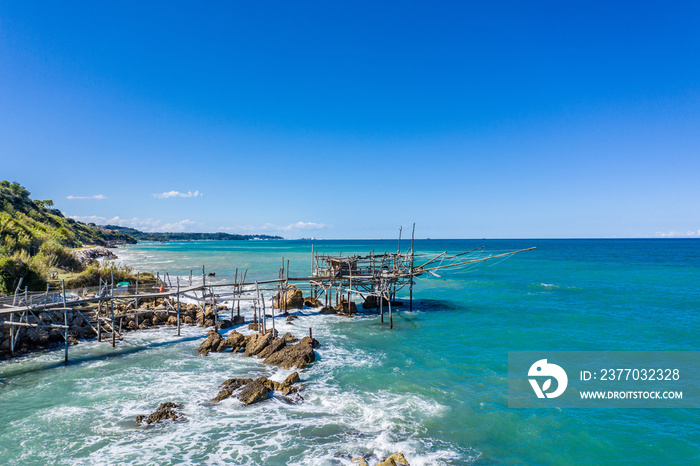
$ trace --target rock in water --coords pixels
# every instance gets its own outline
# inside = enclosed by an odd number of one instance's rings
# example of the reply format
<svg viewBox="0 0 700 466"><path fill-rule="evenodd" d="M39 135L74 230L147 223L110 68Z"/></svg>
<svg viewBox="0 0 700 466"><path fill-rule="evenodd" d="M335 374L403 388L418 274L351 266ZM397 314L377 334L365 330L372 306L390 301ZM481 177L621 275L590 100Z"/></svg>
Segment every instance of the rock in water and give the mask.
<svg viewBox="0 0 700 466"><path fill-rule="evenodd" d="M348 309L353 314L357 314L358 310L356 304L353 302L349 302L349 306L347 301L343 299L340 304L334 307L334 310L339 314L349 314Z"/></svg>
<svg viewBox="0 0 700 466"><path fill-rule="evenodd" d="M315 361L315 355L313 348L318 346L318 341L305 336L298 344L285 347L267 357L263 362L267 364L279 366L284 369L290 369L294 367L300 368L304 368L309 364Z"/></svg>
<svg viewBox="0 0 700 466"><path fill-rule="evenodd" d="M222 383L220 390L216 397L211 401L217 402L230 397L234 391L249 383L254 380L250 378L233 378L229 379Z"/></svg>
<svg viewBox="0 0 700 466"><path fill-rule="evenodd" d="M337 314L337 312L335 308L329 306L325 306L318 312L321 314L325 314L323 315L330 314Z"/></svg>
<svg viewBox="0 0 700 466"><path fill-rule="evenodd" d="M245 318L241 315L235 315L233 318L233 325L240 325L244 323L245 322Z"/></svg>
<svg viewBox="0 0 700 466"><path fill-rule="evenodd" d="M287 395L292 392L292 385L301 381L298 373L296 371L291 374L281 383L275 383L275 390L281 391L283 395Z"/></svg>
<svg viewBox="0 0 700 466"><path fill-rule="evenodd" d="M388 457L383 461L376 466L410 466L404 455L399 452L393 454Z"/></svg>
<svg viewBox="0 0 700 466"><path fill-rule="evenodd" d="M234 330L227 337L221 341L216 349L217 352L221 352L225 350L230 348L235 353L239 352L245 345L245 337L239 333Z"/></svg>
<svg viewBox="0 0 700 466"><path fill-rule="evenodd" d="M310 296L304 298L304 306L309 307L315 308L317 307L321 307L322 305L321 301L316 298Z"/></svg>
<svg viewBox="0 0 700 466"><path fill-rule="evenodd" d="M257 354L259 358L265 358L285 347L286 343L285 339L277 337L273 339L264 349Z"/></svg>
<svg viewBox="0 0 700 466"><path fill-rule="evenodd" d="M300 381L298 373L294 372L287 377L282 383L274 382L264 377L260 377L254 380L249 378L235 378L226 380L221 386L219 394L211 401L218 402L227 398L231 397L236 390L240 390L236 397L241 401L244 406L268 399L272 391L281 391L285 396L291 393L296 394L298 387L291 387ZM288 402L297 402L294 400L288 400Z"/></svg>
<svg viewBox="0 0 700 466"><path fill-rule="evenodd" d="M207 332L207 338L200 346L197 351L201 355L206 356L212 351L216 351L223 340L222 336L221 336L216 329L212 329Z"/></svg>
<svg viewBox="0 0 700 466"><path fill-rule="evenodd" d="M149 425L153 423L168 419L175 421L179 421L186 420L185 416L179 411L182 407L182 405L171 402L164 402L166 403L161 403L157 410L148 416L142 415L137 416L136 422L140 424L144 422Z"/></svg>
<svg viewBox="0 0 700 466"><path fill-rule="evenodd" d="M216 325L216 328L220 330L229 328L233 326L233 322L232 321L227 319L222 319L224 320L220 320Z"/></svg>
<svg viewBox="0 0 700 466"><path fill-rule="evenodd" d="M380 301L379 297L372 295L368 295L365 299L362 305L363 309L376 309L380 307ZM383 307L386 308L388 307L388 301L384 298L382 298L383 303L382 304Z"/></svg>
<svg viewBox="0 0 700 466"><path fill-rule="evenodd" d="M238 395L239 400L246 406L269 398L269 396L271 381L270 381L264 377L261 377L245 385Z"/></svg>
<svg viewBox="0 0 700 466"><path fill-rule="evenodd" d="M246 337L245 356L251 356L256 355L262 351L266 347L271 343L274 338L271 330L263 335L259 334L253 334Z"/></svg>
<svg viewBox="0 0 700 466"><path fill-rule="evenodd" d="M302 291L290 285L282 293L282 307L280 304L280 293L278 292L273 298L273 308L278 309L286 308L286 310L295 309L301 309L304 305L304 299Z"/></svg>

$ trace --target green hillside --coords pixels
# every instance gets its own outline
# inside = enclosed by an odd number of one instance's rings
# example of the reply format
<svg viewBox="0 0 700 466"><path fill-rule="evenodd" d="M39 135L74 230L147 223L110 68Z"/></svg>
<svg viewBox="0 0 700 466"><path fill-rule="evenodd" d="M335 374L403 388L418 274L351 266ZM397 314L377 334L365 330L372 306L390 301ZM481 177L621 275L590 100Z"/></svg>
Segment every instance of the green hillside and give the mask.
<svg viewBox="0 0 700 466"><path fill-rule="evenodd" d="M22 276L24 285L35 290L44 290L50 273L63 271L78 272L82 270L82 265L70 254L70 248L88 245L108 245L118 243L136 243L135 239L126 233L110 230L105 230L67 218L57 209L52 208L53 202L49 200L32 200L28 190L16 182L2 181L0 185L0 293L9 293L13 291Z"/></svg>

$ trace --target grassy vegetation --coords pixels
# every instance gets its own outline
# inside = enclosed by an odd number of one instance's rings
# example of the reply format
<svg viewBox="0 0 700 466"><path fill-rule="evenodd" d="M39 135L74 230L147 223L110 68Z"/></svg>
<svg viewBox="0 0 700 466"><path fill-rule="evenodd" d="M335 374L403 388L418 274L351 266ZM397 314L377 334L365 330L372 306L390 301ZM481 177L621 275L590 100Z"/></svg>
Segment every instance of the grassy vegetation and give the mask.
<svg viewBox="0 0 700 466"><path fill-rule="evenodd" d="M113 273L114 283L127 281L134 284L136 276L131 268L125 265L117 265L113 263L103 262L96 262L80 273L68 276L65 283L67 288L72 289L99 285L100 279L110 281ZM156 283L155 277L150 273L140 273L139 278L139 283L143 285Z"/></svg>
<svg viewBox="0 0 700 466"><path fill-rule="evenodd" d="M0 185L0 294L12 293L22 277L22 287L27 286L32 290L44 290L50 274L58 272L81 272L84 266L71 255L70 249L85 245L107 245L112 242L123 243L137 243L134 238L122 232L101 229L93 225L88 225L63 216L59 209L54 209L52 200L32 200L28 190L16 182L2 181Z"/></svg>

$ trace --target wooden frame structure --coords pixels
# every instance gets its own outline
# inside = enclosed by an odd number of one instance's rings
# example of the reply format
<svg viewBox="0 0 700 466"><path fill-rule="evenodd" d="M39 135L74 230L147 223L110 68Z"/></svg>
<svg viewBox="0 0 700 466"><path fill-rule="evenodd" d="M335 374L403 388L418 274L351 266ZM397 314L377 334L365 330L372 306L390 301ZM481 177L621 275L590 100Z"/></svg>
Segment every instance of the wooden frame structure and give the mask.
<svg viewBox="0 0 700 466"><path fill-rule="evenodd" d="M260 332L267 332L267 318L271 317L271 329L275 330L275 313L274 298L264 298L264 291L277 292L279 310L286 315L285 298L293 283L295 288L307 288L313 298L329 307L334 304L342 309L347 302L347 314L352 315L353 296L360 296L364 301L364 307L377 307L384 324L384 306L388 311L390 328L393 328L393 307L399 304L396 300L398 291L408 287L409 311L413 310L413 288L417 277L430 274L435 275L437 270L462 266L510 256L517 253L534 249L530 248L470 259L466 255L480 251L483 247L451 255L446 251L429 259L424 255L414 253L414 235L412 231L410 247L402 253L400 233L398 252L347 256L320 254L312 249L312 272L310 277L289 277L289 261L282 260L277 279L261 281L246 282L247 271L235 270L233 283L207 283L207 274L202 266L201 284L196 284L191 270L187 286L182 286L178 277L174 286L168 273L162 276L158 272L155 286L139 287L139 274L135 284L125 289L115 288L113 272L110 281L101 280L98 287L67 292L63 283L61 291L29 292L26 287L22 293L20 282L13 296L0 298L0 318L10 317L1 324L10 327L10 351L14 355L20 328L45 328L62 330L65 342L65 363L68 364L69 333L69 313L79 313L87 322L99 341L107 341L114 347L121 338L122 320L127 317L135 317L137 328L139 316L154 310L139 310L139 300L162 298L168 314L177 316L177 336L180 336L181 318L181 297L194 302L203 311L208 303L219 321L218 303L231 302L231 320L234 321L234 306L240 318L240 301L252 302L252 322L257 324ZM62 313L63 322L43 323L37 314L46 311ZM115 315L115 303L127 311ZM266 299L272 299L269 308L273 314L267 315Z"/></svg>

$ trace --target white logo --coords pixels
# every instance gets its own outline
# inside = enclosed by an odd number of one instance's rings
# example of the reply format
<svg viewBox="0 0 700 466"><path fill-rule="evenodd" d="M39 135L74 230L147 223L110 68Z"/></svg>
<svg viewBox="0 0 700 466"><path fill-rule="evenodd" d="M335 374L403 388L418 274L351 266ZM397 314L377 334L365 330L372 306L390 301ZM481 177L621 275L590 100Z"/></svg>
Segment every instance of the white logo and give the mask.
<svg viewBox="0 0 700 466"><path fill-rule="evenodd" d="M548 378L540 388L536 379L528 379L538 398L555 398L561 395L566 389L568 382L568 378L566 373L559 365L547 363L547 359L543 359L534 363L530 368L528 372L528 376L553 377L557 382L557 387L555 391L547 393L547 390L550 388L552 379Z"/></svg>

